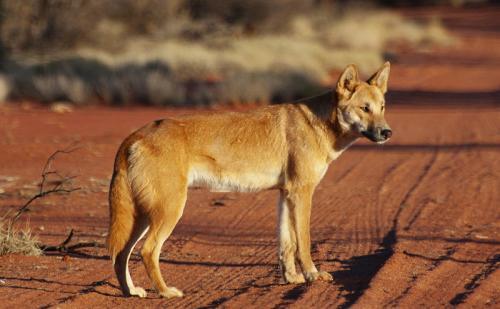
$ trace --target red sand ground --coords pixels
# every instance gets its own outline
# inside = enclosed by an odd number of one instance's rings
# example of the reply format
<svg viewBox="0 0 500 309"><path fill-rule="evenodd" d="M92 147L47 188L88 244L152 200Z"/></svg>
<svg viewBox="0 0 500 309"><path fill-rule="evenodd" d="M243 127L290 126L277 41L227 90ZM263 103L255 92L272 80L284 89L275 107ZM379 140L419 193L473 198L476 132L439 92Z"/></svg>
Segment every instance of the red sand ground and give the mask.
<svg viewBox="0 0 500 309"><path fill-rule="evenodd" d="M467 307L500 306L500 198L499 194L500 148L500 10L491 9L415 11L404 14L424 18L435 13L444 14L444 21L461 40L459 45L430 53L414 51L400 54L394 63L387 117L396 134L387 145L379 146L360 141L334 162L315 195L312 219L313 256L319 267L333 274L334 283L317 282L310 285L282 285L277 269L276 212L277 193L241 194L216 194L197 190L190 193L184 216L165 245L161 258L161 269L168 283L183 290L186 295L183 299L164 300L151 290L147 299L121 297L105 248L81 249L79 255L49 254L39 257L12 255L0 257L0 307L158 307L312 307L411 307L462 306ZM73 242L96 241L103 245L108 222L107 189L115 152L121 140L133 130L151 120L182 113L204 111L141 108L117 109L100 107L82 108L66 114L58 114L39 107L24 108L5 106L0 109L0 188L5 192L0 195L1 212L22 204L36 189L41 168L49 154L76 141L83 147L76 152L58 157L54 166L61 172L79 176L76 183L83 189L68 195L43 199L35 203L29 215L31 227L43 243L59 244L71 229L76 230ZM149 288L150 284L139 257L134 254L130 269L137 285ZM223 200L222 205L214 205L213 200Z"/></svg>

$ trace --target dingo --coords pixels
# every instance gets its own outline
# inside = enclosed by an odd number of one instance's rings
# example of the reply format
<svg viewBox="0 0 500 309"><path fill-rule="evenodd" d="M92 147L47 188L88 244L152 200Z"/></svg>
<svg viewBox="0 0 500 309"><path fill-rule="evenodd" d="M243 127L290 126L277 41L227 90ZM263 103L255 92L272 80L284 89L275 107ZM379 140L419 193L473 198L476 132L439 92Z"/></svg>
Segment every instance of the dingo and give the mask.
<svg viewBox="0 0 500 309"><path fill-rule="evenodd" d="M162 245L171 233L183 212L189 187L206 187L215 191L228 191L251 192L269 189L280 189L279 212L279 263L284 281L288 283L300 283L318 280L333 280L328 272L318 270L311 259L310 248L310 215L313 192L325 173L330 163L335 159L359 137L364 136L377 143L383 143L391 137L392 132L384 118L384 99L391 65L387 62L366 82L359 80L357 68L353 65L348 65L339 78L333 99L320 102L305 102L293 104L272 105L248 112L188 116L155 121L138 130L125 139L117 152L110 190L110 223L108 241L109 250L117 277L124 294L145 297L147 292L142 288L134 286L128 268L129 257L136 243L146 234L141 253L148 275L160 295L167 298L184 296L180 290L166 285L160 272L159 257ZM296 270L296 260L301 268Z"/></svg>

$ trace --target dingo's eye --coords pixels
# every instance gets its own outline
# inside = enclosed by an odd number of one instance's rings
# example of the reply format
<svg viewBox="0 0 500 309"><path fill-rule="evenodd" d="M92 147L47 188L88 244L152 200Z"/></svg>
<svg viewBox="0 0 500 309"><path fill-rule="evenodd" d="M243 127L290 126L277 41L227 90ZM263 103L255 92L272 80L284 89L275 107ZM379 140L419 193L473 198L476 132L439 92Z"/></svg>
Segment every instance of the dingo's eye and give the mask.
<svg viewBox="0 0 500 309"><path fill-rule="evenodd" d="M368 104L366 104L366 105L362 107L362 110L367 113L370 112L370 108Z"/></svg>
<svg viewBox="0 0 500 309"><path fill-rule="evenodd" d="M381 109L381 111L384 111L385 107L386 106L382 106Z"/></svg>

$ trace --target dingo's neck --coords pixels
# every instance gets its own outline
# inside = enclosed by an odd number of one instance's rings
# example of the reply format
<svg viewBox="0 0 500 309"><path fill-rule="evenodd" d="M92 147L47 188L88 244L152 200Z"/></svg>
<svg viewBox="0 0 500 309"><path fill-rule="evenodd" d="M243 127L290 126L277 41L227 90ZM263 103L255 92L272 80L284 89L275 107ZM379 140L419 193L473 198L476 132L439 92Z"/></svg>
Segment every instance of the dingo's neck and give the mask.
<svg viewBox="0 0 500 309"><path fill-rule="evenodd" d="M330 145L331 152L337 154L332 156L334 159L358 139L358 136L344 130L340 124L337 113L338 99L335 91L333 91L299 103L305 107L317 121L323 122L324 133Z"/></svg>

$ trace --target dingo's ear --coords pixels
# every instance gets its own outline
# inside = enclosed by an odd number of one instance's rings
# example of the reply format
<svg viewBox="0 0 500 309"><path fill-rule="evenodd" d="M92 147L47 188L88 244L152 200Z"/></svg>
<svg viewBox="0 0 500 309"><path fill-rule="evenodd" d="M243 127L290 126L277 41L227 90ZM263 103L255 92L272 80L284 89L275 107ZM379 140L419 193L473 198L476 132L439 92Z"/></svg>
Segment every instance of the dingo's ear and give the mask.
<svg viewBox="0 0 500 309"><path fill-rule="evenodd" d="M355 65L349 64L345 69L341 75L337 83L336 90L337 94L342 98L346 99L350 97L354 91L355 87L359 84L359 77L358 71Z"/></svg>
<svg viewBox="0 0 500 309"><path fill-rule="evenodd" d="M369 78L368 82L370 85L374 85L378 87L384 94L387 92L387 87L390 70L390 64L387 60L384 64L373 76Z"/></svg>

